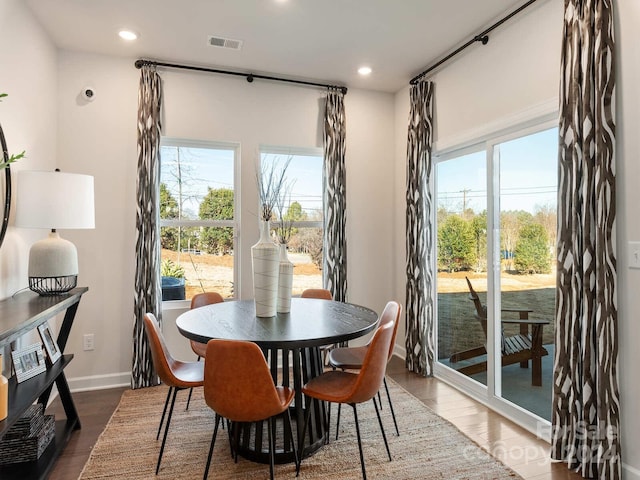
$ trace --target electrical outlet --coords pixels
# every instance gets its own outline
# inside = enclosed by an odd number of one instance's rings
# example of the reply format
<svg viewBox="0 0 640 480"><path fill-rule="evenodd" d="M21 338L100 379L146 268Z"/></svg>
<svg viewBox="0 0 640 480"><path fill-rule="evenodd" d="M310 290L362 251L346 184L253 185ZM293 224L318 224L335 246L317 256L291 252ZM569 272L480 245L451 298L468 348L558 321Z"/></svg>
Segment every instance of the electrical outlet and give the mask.
<svg viewBox="0 0 640 480"><path fill-rule="evenodd" d="M628 244L628 250L629 254L628 259L629 265L628 263L629 268L640 269L640 242L634 241L630 241Z"/></svg>
<svg viewBox="0 0 640 480"><path fill-rule="evenodd" d="M90 333L92 334L85 334L83 337L83 350L86 351L90 351L94 350L94 334Z"/></svg>

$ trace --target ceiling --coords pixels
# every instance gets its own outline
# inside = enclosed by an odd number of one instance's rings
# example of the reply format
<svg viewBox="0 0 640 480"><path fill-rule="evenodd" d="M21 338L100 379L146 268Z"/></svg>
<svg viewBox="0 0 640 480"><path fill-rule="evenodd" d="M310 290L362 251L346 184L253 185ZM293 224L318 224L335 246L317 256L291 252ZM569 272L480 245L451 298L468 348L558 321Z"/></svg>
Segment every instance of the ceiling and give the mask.
<svg viewBox="0 0 640 480"><path fill-rule="evenodd" d="M279 76L395 93L407 85L410 79L449 51L465 42L495 21L522 4L521 0L183 0L25 0L58 48L136 59L140 58ZM210 35L243 41L240 51L207 45ZM116 34L122 27L138 32L139 38L133 42L122 41ZM356 69L363 65L369 65L373 71L368 77L359 76ZM479 43L470 48L482 48Z"/></svg>

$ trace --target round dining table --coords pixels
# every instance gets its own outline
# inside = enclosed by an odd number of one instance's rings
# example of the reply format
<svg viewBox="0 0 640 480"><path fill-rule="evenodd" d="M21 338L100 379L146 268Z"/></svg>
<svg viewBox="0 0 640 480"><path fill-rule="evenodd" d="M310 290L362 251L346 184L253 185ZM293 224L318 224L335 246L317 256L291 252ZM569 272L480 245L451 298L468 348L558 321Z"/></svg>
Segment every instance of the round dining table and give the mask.
<svg viewBox="0 0 640 480"><path fill-rule="evenodd" d="M293 386L295 395L291 410L294 429L297 433L296 446L302 443L301 438L306 409L312 409L301 458L310 455L328 441L329 427L326 421L326 406L323 402L302 396L302 385L323 372L324 364L319 347L348 341L365 335L373 330L377 324L378 316L373 310L357 305L329 300L292 298L290 313L279 313L273 317L256 317L254 300L227 301L192 309L180 315L175 322L179 332L188 339L206 344L210 339L224 339L250 341L259 345L264 353L276 385ZM266 421L243 425L238 440L238 453L251 460L264 463L269 463ZM289 463L295 460L293 445L294 439L290 438L287 415L282 415L276 421L276 463Z"/></svg>

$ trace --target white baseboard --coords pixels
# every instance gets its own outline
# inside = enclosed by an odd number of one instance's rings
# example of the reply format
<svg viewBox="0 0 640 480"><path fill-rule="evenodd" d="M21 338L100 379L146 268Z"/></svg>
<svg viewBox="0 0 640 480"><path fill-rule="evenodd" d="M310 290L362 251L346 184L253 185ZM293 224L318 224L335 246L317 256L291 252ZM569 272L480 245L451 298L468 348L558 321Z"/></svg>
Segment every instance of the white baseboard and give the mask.
<svg viewBox="0 0 640 480"><path fill-rule="evenodd" d="M100 375L83 377L69 378L66 380L72 393L76 392L100 390L112 388L126 387L131 385L131 372L122 372L114 374ZM47 405L48 407L58 396L58 392L57 387L54 383Z"/></svg>
<svg viewBox="0 0 640 480"><path fill-rule="evenodd" d="M402 347L397 344L394 346L393 355L394 355L406 360L406 348Z"/></svg>
<svg viewBox="0 0 640 480"><path fill-rule="evenodd" d="M121 372L119 373L71 378L67 379L71 392L76 392L98 390L130 386L131 384L131 372Z"/></svg>
<svg viewBox="0 0 640 480"><path fill-rule="evenodd" d="M624 463L622 465L622 479L625 480L640 480L640 470L632 467Z"/></svg>

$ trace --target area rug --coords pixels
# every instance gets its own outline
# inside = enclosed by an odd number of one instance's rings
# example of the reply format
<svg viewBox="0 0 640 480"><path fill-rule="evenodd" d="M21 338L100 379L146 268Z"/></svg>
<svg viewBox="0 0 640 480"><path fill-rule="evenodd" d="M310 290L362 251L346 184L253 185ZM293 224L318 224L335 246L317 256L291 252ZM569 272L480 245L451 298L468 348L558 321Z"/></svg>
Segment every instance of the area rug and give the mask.
<svg viewBox="0 0 640 480"><path fill-rule="evenodd" d="M201 389L195 390L189 410L185 411L187 391L179 392L160 471L157 478L154 473L161 442L155 437L168 387L159 387L125 391L118 407L97 442L79 478L83 480L111 478L126 479L202 479L215 416L204 402ZM393 460L389 463L372 403L361 405L358 410L368 479L437 479L458 480L521 479L518 475L487 453L465 436L454 426L433 412L421 402L388 378L401 436L396 436L389 408L383 393L382 418ZM332 442L302 461L300 479L359 479L361 475L357 442L351 408L343 408L340 425L339 440L335 441L335 407L332 411ZM239 479L260 479L269 477L269 467L240 458L236 464L231 458L226 431L219 431L208 478ZM295 478L295 466L291 464L276 465L275 478Z"/></svg>

